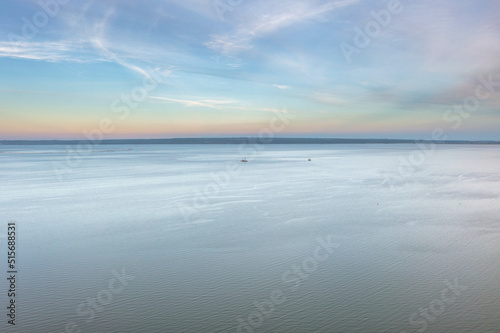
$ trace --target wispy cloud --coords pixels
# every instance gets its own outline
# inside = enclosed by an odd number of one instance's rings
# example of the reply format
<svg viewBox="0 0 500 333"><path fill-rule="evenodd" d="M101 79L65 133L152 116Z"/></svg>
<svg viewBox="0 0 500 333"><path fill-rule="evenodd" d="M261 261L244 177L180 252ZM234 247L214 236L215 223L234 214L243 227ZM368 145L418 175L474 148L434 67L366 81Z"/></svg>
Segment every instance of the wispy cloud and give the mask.
<svg viewBox="0 0 500 333"><path fill-rule="evenodd" d="M227 100L205 99L178 99L166 97L154 96L150 96L151 100L152 99L163 101L171 103L176 103L184 105L186 107L203 107L211 109L228 110L254 111L273 112L288 112L275 108L269 108L249 106L241 105L242 103L238 101L234 100Z"/></svg>
<svg viewBox="0 0 500 333"><path fill-rule="evenodd" d="M34 42L30 41L24 42L14 42L4 41L0 43L0 57L15 58L35 60L40 60L50 62L60 62L64 61L73 62L88 62L90 61L103 60L98 58L89 58L82 45L82 43L68 41L48 42Z"/></svg>
<svg viewBox="0 0 500 333"><path fill-rule="evenodd" d="M81 23L80 25L69 24L64 15L60 15L61 21L66 30L55 36L44 36L45 42L37 39L22 41L0 41L0 58L4 57L51 62L114 62L131 71L147 77L152 75L145 69L149 66L153 67L161 66L161 74L166 75L170 74L172 66L163 63L159 64L151 59L160 57L161 50L152 50L129 43L127 35L121 32L121 28L117 29L114 21L115 7L111 6L106 7L106 11L93 17L89 11L90 2L81 8L83 13L87 13L90 17L82 16L77 16ZM75 20L76 16L69 13L69 17Z"/></svg>
<svg viewBox="0 0 500 333"><path fill-rule="evenodd" d="M279 89L284 90L290 89L290 86L277 84L273 84L273 86Z"/></svg>
<svg viewBox="0 0 500 333"><path fill-rule="evenodd" d="M259 6L259 10L253 13L240 24L231 33L213 35L209 41L204 44L208 47L223 54L230 56L246 50L252 49L254 40L295 24L310 20L328 12L356 3L360 0L343 0L339 1L331 1L325 4L316 5L310 1L299 1L288 3L282 3L275 11L275 13L261 13L263 7L267 12L270 7L263 6Z"/></svg>
<svg viewBox="0 0 500 333"><path fill-rule="evenodd" d="M150 98L152 99L161 100L169 102L179 103L184 105L185 106L190 107L194 107L198 106L211 108L214 109L219 109L224 105L231 104L235 103L235 101L225 100L209 100L205 99L201 100L187 100L164 97L151 96Z"/></svg>
<svg viewBox="0 0 500 333"><path fill-rule="evenodd" d="M134 64L128 62L124 60L119 57L108 48L106 41L105 36L110 19L113 15L115 11L114 8L110 8L106 13L102 19L95 24L94 29L94 35L91 39L92 45L104 55L108 60L113 61L126 68L130 70L138 73L143 76L147 77L151 76L146 70Z"/></svg>

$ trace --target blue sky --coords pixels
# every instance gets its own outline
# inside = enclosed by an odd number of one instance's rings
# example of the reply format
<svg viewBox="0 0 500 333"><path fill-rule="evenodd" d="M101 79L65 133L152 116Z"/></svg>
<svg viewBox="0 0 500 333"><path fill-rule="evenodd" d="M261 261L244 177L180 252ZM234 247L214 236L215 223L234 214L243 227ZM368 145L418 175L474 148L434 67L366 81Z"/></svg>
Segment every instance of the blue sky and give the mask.
<svg viewBox="0 0 500 333"><path fill-rule="evenodd" d="M102 134L107 138L150 138L257 135L279 113L286 112L293 120L276 136L325 137L396 138L430 139L434 130L440 127L449 139L483 139L500 140L500 19L500 3L496 1L378 1L346 0L324 1L298 0L272 1L248 0L166 0L161 1L5 0L0 3L0 139L85 139L84 133L100 130L103 120L113 128Z"/></svg>

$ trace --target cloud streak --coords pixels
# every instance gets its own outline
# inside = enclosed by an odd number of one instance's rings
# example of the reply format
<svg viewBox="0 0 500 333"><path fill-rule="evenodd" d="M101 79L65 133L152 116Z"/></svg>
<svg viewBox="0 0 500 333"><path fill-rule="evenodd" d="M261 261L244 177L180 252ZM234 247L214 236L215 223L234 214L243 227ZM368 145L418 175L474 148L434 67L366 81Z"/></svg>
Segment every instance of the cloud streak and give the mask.
<svg viewBox="0 0 500 333"><path fill-rule="evenodd" d="M152 96L149 98L153 99L170 102L182 104L187 107L205 107L213 109L221 109L223 105L231 104L235 103L234 101L226 100L189 100L169 98L165 97Z"/></svg>
<svg viewBox="0 0 500 333"><path fill-rule="evenodd" d="M255 107L247 106L242 106L239 101L231 100L200 99L189 99L191 100L156 96L150 96L150 100L151 99L173 103L181 104L187 107L201 107L210 109L227 110L255 111L272 112L283 112L283 110L272 108Z"/></svg>
<svg viewBox="0 0 500 333"><path fill-rule="evenodd" d="M104 58L90 57L86 51L84 45L80 43L68 41L46 42L33 42L29 41L25 42L11 42L5 41L0 43L0 57L15 58L31 60L40 60L50 62L81 62L100 61Z"/></svg>
<svg viewBox="0 0 500 333"><path fill-rule="evenodd" d="M339 1L331 1L325 4L316 5L310 1L299 1L288 3L283 3L276 9L274 13L269 13L269 8L265 6L259 6L257 11L252 13L251 16L246 18L244 23L239 24L231 33L213 35L205 44L208 48L227 56L232 56L244 51L250 50L254 47L253 43L255 39L266 37L265 36L296 24L316 18L326 13L357 3L360 0L343 0Z"/></svg>

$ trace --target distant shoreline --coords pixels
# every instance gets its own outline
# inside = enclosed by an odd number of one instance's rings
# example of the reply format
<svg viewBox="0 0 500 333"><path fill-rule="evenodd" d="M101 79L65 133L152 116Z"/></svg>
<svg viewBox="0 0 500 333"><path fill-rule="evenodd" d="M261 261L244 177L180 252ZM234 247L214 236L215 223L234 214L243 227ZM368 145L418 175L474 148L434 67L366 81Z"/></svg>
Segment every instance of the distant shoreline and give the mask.
<svg viewBox="0 0 500 333"><path fill-rule="evenodd" d="M119 145L124 144L128 145L135 144L407 144L430 143L439 144L498 145L500 141L494 141L446 140L435 141L429 140L384 139L351 139L329 138L272 138L274 139L251 137L235 137L233 138L183 138L161 139L116 139L96 141L80 140L0 140L0 145L70 145L86 143L90 143L94 145L100 144L111 145Z"/></svg>

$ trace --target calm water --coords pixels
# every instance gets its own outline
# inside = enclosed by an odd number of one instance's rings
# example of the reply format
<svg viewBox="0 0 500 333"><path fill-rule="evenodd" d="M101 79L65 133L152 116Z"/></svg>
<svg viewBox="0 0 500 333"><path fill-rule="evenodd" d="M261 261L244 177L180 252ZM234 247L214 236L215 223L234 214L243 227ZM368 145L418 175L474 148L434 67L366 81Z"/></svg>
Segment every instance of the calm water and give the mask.
<svg viewBox="0 0 500 333"><path fill-rule="evenodd" d="M82 158L67 151L65 146L0 146L0 233L5 237L8 221L16 221L18 231L17 326L7 325L6 238L0 238L1 332L298 332L500 332L500 146L449 145L419 154L416 145L266 145L254 154L250 148L231 145L100 145ZM402 165L401 159L416 161L413 166ZM245 156L249 163L238 162Z"/></svg>

